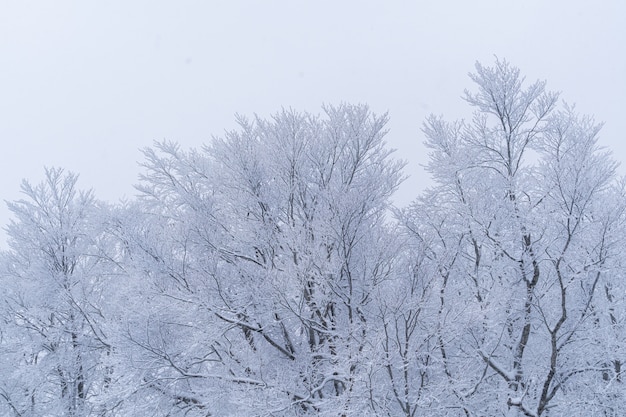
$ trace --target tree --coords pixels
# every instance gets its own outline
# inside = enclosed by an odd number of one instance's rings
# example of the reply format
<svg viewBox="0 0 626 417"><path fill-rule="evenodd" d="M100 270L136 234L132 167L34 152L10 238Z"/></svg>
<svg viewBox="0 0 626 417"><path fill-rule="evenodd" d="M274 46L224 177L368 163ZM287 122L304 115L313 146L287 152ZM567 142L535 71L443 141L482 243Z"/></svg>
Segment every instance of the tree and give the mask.
<svg viewBox="0 0 626 417"><path fill-rule="evenodd" d="M3 254L1 279L3 291L2 317L5 324L2 343L3 380L0 387L0 397L8 415L25 416L56 415L61 416L78 416L106 412L106 407L100 401L107 384L107 369L103 363L111 348L103 325L104 315L101 305L108 277L105 259L99 251L98 240L99 233L96 217L98 205L91 192L82 192L77 189L77 176L59 169L46 169L46 180L35 187L25 180L21 186L26 199L8 204L15 217L7 228L10 249Z"/></svg>
<svg viewBox="0 0 626 417"><path fill-rule="evenodd" d="M365 106L325 107L325 118L285 110L269 120L239 118L240 127L201 151L184 152L169 142L145 151L147 171L139 188L144 208L149 208L144 227L126 230L129 253L152 285L148 298L155 308L144 317L143 331L130 333L136 347L151 359L145 385L171 399L169 408L183 411L265 415L352 415L369 411L374 390L367 376L374 367L369 360L377 290L391 274L393 261L393 236L385 232L389 198L400 182L402 164L391 159L383 141L386 116L373 116Z"/></svg>
<svg viewBox="0 0 626 417"><path fill-rule="evenodd" d="M415 203L403 218L417 241L426 243L429 260L434 263L432 279L437 280L441 299L440 320L444 321L439 340L439 356L457 407L466 415L570 415L574 412L620 414L618 405L624 402L602 394L621 379L621 359L608 360L595 350L611 325L606 321L604 287L618 283L618 249L623 237L623 191L615 183L615 163L596 146L599 127L589 118L577 116L571 107L557 110L557 95L545 91L545 82L536 82L526 87L518 69L499 59L493 68L476 64L476 73L469 75L479 88L476 94L466 91L465 99L475 110L472 121L449 123L435 116L428 119L423 129L432 152L429 168L438 184Z"/></svg>

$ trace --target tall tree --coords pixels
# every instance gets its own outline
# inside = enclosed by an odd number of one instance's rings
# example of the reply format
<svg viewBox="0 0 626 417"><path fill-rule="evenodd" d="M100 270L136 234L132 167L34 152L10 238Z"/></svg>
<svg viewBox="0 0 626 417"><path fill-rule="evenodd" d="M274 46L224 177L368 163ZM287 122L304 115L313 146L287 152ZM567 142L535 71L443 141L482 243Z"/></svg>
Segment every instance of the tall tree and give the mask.
<svg viewBox="0 0 626 417"><path fill-rule="evenodd" d="M175 144L163 143L145 151L147 171L140 186L144 208L151 207L145 221L156 234L141 228L126 238L137 265L144 269L153 284L150 297L156 309L144 318L148 331L131 335L136 345L152 358L146 383L151 389L170 397L172 409L205 413L217 407L224 412L270 415L353 415L370 409L371 386L366 376L373 368L368 359L376 291L391 274L393 237L385 230L389 199L401 179L402 164L393 160L383 141L386 116L375 116L364 106L325 107L325 118L286 110L269 120L240 118L240 128L200 151L182 152Z"/></svg>
<svg viewBox="0 0 626 417"><path fill-rule="evenodd" d="M92 193L77 190L77 176L59 169L47 169L45 180L36 187L24 180L22 187L25 199L8 204L15 217L7 228L10 249L2 255L3 272L0 276L3 293L2 317L6 326L3 333L2 354L3 377L0 388L0 403L6 407L9 415L24 416L56 415L63 416L82 416L106 411L106 406L99 401L107 382L107 369L102 359L111 351L103 325L102 297L108 276L97 244L98 224L94 219L98 206Z"/></svg>
<svg viewBox="0 0 626 417"><path fill-rule="evenodd" d="M572 108L557 109L557 94L546 92L544 81L525 86L518 69L499 59L492 68L476 64L476 73L469 75L479 88L475 94L466 90L465 99L475 110L472 121L449 123L437 117L428 118L424 130L432 153L429 168L438 184L421 198L404 217L418 241L427 243L441 295L440 320L446 320L439 341L439 354L456 406L466 415L569 415L573 412L605 410L612 416L620 413L612 408L621 403L601 394L608 388L602 376L614 385L620 378L621 360L608 361L597 354L590 340L603 340L608 321L597 316L606 302L603 288L613 286L617 279L618 249L623 236L622 189L615 187L615 163L597 147L598 126L590 119L576 115ZM587 388L584 400L576 393L583 380Z"/></svg>

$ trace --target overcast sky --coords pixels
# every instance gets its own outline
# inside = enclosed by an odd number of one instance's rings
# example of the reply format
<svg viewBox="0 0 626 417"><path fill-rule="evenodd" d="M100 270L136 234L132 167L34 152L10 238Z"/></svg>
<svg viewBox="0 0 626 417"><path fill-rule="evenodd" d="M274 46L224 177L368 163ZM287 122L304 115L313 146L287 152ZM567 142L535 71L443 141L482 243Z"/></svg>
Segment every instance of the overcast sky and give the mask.
<svg viewBox="0 0 626 417"><path fill-rule="evenodd" d="M624 101L626 96L626 1L600 1L495 1L162 1L44 1L0 0L0 198L11 201L20 198L19 185L24 178L36 183L42 180L44 166L62 167L80 174L80 186L94 189L99 198L111 201L133 196L141 158L140 149L162 139L175 140L185 147L198 147L234 127L234 113L267 116L285 106L318 113L322 103L367 103L377 113L389 111L391 119L388 141L409 164L406 171L411 177L398 193L397 204L407 204L429 182L420 165L427 161L420 126L428 113L442 114L450 119L468 115L460 96L465 88L472 88L467 75L477 60L490 65L496 55L519 67L529 80L547 79L549 89L562 91L564 100L576 103L578 110L606 123L602 133L602 144L612 149L617 160L626 161ZM10 215L4 204L0 209L0 225L6 225ZM1 232L0 247L6 240Z"/></svg>

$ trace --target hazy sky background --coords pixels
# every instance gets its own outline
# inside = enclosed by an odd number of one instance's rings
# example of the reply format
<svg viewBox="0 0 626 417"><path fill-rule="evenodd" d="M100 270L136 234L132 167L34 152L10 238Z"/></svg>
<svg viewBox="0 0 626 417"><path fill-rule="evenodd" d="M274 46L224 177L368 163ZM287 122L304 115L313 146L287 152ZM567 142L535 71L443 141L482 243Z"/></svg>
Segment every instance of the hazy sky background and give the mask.
<svg viewBox="0 0 626 417"><path fill-rule="evenodd" d="M133 196L142 157L138 150L162 139L178 141L184 148L197 147L235 126L234 114L267 116L285 106L318 113L322 103L368 103L375 112L389 111L391 119L388 141L409 164L406 172L411 176L398 193L397 204L405 205L429 182L421 166L427 159L420 128L425 117L432 112L452 119L469 115L467 107L460 98L465 88L473 88L467 75L477 60L490 65L496 55L519 67L529 80L547 79L549 89L562 91L564 100L577 103L578 110L606 123L602 133L602 144L612 149L617 160L626 161L624 102L626 98L626 1L502 1L153 1L46 1L0 0L0 199L11 201L20 198L19 185L24 177L35 183L43 179L44 166L62 167L80 174L80 187L93 188L99 198L111 201ZM3 203L0 209L0 225L7 225L10 214ZM0 232L0 246L4 246L4 232Z"/></svg>

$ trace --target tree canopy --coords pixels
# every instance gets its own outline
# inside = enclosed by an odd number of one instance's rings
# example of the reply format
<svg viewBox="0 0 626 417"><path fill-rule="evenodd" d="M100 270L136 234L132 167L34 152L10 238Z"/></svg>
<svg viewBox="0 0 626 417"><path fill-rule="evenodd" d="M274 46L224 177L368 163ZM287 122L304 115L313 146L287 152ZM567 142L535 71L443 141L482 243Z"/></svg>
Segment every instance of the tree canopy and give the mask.
<svg viewBox="0 0 626 417"><path fill-rule="evenodd" d="M136 198L122 203L106 203L78 187L78 175L59 169L47 169L41 184L22 183L24 199L8 204L15 217L7 227L10 247L0 256L0 414L10 416L401 416L516 416L625 415L626 407L622 365L626 359L624 286L625 190L609 152L598 145L600 125L546 89L546 82L527 83L517 67L498 59L491 67L477 63L464 99L473 111L471 120L450 121L432 115L422 124L432 185L405 208L394 207L391 199L404 178L404 164L385 143L387 116L374 114L364 105L323 106L321 115L282 110L268 119L238 117L239 127L195 150L166 140L144 150Z"/></svg>

